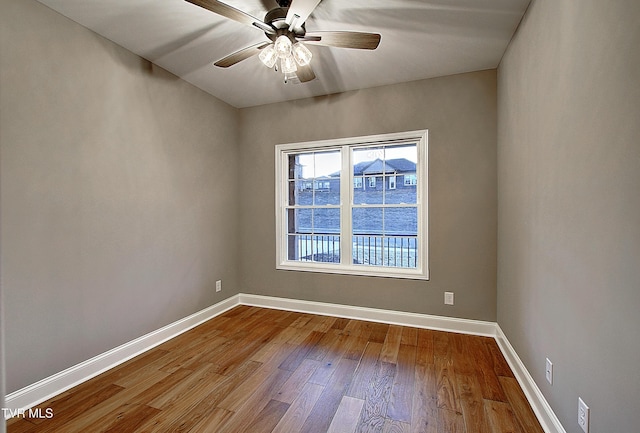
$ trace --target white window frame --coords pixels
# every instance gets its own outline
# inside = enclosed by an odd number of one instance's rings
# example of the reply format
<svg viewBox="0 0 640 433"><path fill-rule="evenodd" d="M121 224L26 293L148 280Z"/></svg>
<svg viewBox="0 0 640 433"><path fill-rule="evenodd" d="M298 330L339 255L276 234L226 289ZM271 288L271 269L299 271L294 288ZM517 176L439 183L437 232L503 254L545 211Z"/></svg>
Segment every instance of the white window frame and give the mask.
<svg viewBox="0 0 640 433"><path fill-rule="evenodd" d="M397 177L396 175L390 175L392 176L388 176L389 182L388 180L389 185L388 186L390 190L394 190L396 189L396 185Z"/></svg>
<svg viewBox="0 0 640 433"><path fill-rule="evenodd" d="M275 146L275 182L276 242L276 269L284 270L385 277L429 280L428 235L428 129L408 132L298 143L279 144ZM418 179L416 195L418 218L417 242L419 247L418 258L415 268L388 267L351 264L353 255L351 212L353 187L354 183L351 160L351 152L353 148L377 145L391 145L405 143L417 144L417 160L416 175ZM340 256L349 263L307 262L288 260L287 253L287 226L286 209L288 205L288 156L293 153L323 150L340 150L342 154L342 173L348 173L348 179L342 175L340 185L341 231Z"/></svg>
<svg viewBox="0 0 640 433"><path fill-rule="evenodd" d="M368 187L371 188L376 188L376 176L367 176L369 177L368 182Z"/></svg>

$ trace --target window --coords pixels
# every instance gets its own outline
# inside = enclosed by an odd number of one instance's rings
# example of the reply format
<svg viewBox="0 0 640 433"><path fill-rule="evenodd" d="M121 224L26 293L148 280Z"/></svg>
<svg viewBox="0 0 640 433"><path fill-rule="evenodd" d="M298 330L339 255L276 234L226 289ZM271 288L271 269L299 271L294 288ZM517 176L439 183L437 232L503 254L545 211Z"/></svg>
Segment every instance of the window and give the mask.
<svg viewBox="0 0 640 433"><path fill-rule="evenodd" d="M404 185L407 186L412 186L417 185L417 176L414 174L405 174L404 177Z"/></svg>
<svg viewBox="0 0 640 433"><path fill-rule="evenodd" d="M413 132L313 142L276 145L276 205L277 269L420 279L428 279L428 238L427 161L428 157L427 130ZM309 184L314 185L320 180L323 189L303 187ZM405 176L405 181L397 184L397 176ZM364 177L368 178L368 188L364 188ZM408 187L407 176L413 176ZM376 185L376 176L383 180Z"/></svg>

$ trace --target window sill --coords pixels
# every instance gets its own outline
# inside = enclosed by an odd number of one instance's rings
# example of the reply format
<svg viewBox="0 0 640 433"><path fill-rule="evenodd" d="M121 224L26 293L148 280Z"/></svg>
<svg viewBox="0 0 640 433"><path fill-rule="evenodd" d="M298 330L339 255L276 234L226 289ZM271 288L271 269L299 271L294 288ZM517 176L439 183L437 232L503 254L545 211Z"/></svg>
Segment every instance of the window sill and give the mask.
<svg viewBox="0 0 640 433"><path fill-rule="evenodd" d="M308 272L349 275L372 277L380 277L400 279L429 280L428 272L417 269L377 267L371 266L347 266L339 264L321 263L306 263L302 264L298 262L281 262L276 267L277 270Z"/></svg>

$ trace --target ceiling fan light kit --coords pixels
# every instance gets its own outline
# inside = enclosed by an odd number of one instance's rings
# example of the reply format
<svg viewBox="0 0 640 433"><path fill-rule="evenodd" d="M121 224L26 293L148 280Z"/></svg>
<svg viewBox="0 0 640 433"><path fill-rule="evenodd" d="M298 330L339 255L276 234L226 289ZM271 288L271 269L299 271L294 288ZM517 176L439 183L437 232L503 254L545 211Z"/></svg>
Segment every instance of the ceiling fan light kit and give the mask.
<svg viewBox="0 0 640 433"><path fill-rule="evenodd" d="M306 33L305 22L322 0L276 0L279 6L267 12L264 22L219 0L185 0L188 2L225 17L261 30L271 42L255 44L238 51L214 63L215 66L226 68L257 54L262 63L270 68L279 69L285 76L284 82L299 83L311 81L317 77L310 65L312 53L301 41L314 45L373 50L380 44L380 34L348 31L334 31Z"/></svg>

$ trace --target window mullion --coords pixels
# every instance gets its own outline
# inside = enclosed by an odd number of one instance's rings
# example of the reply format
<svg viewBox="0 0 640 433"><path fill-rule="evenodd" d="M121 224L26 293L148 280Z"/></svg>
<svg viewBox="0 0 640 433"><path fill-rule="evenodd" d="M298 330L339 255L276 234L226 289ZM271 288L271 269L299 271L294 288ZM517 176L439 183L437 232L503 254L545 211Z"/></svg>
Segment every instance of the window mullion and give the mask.
<svg viewBox="0 0 640 433"><path fill-rule="evenodd" d="M340 263L343 265L352 265L352 256L351 223L351 210L353 177L351 171L351 154L349 145L341 147L341 193L340 197L341 211L341 222L340 226L341 240L341 256Z"/></svg>

